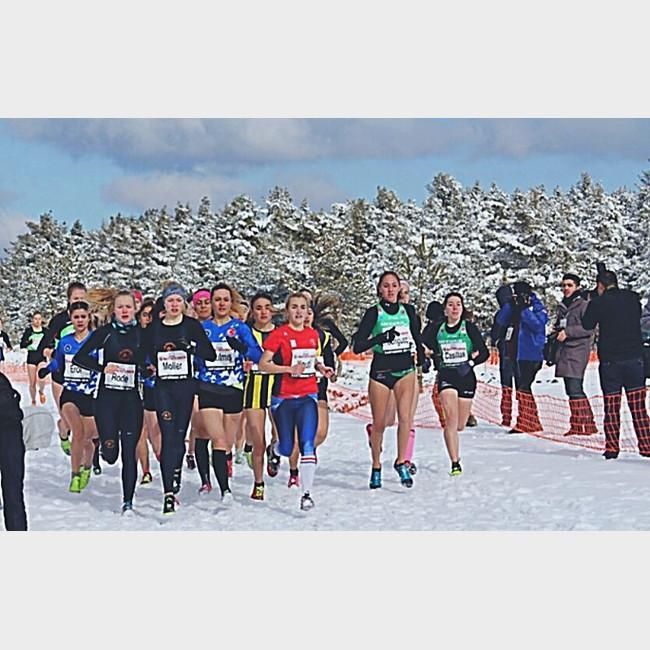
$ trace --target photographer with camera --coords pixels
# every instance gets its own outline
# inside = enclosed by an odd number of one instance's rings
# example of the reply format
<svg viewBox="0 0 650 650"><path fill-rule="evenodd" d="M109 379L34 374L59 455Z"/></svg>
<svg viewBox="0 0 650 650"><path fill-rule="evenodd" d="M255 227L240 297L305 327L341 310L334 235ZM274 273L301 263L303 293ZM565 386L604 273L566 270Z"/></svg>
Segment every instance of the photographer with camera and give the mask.
<svg viewBox="0 0 650 650"><path fill-rule="evenodd" d="M503 340L506 358L513 362L518 410L517 421L509 433L516 433L541 431L542 427L532 390L532 384L542 365L545 340L545 332L548 316L544 306L526 281L514 282L511 299L502 306L496 316L493 332L493 340Z"/></svg>
<svg viewBox="0 0 650 650"><path fill-rule="evenodd" d="M582 318L582 324L585 329L594 329L598 324L599 379L604 398L605 459L614 459L618 457L619 451L621 397L624 387L632 418L640 455L650 457L650 421L645 404L646 393L641 328L641 306L638 294L628 289L619 289L616 274L601 267L597 277L596 296L590 301Z"/></svg>
<svg viewBox="0 0 650 650"><path fill-rule="evenodd" d="M570 427L564 436L579 435L590 435L598 432L589 400L584 392L583 384L593 338L593 330L583 328L581 320L589 304L582 294L579 276L572 273L565 273L560 284L564 297L558 305L553 331L558 345L553 361L556 367L555 376L564 380L565 390L569 398L570 416Z"/></svg>

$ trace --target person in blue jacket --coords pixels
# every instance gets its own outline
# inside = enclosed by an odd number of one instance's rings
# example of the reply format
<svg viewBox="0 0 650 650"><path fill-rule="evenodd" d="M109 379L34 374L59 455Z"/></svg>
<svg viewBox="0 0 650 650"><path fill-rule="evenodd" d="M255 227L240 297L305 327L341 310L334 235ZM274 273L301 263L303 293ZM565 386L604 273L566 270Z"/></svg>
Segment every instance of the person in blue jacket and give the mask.
<svg viewBox="0 0 650 650"><path fill-rule="evenodd" d="M498 339L503 341L502 347L508 360L514 364L515 385L518 404L517 421L509 433L533 432L542 430L536 403L531 389L536 375L542 366L548 314L544 306L526 281L518 281L512 285L512 298L502 306L496 316L493 333Z"/></svg>

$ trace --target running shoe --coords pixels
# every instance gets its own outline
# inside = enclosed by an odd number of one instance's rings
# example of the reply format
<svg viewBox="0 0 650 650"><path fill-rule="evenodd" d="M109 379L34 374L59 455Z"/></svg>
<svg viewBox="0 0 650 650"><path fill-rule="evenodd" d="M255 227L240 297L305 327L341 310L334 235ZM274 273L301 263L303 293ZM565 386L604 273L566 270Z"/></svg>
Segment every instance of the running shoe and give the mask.
<svg viewBox="0 0 650 650"><path fill-rule="evenodd" d="M408 467L405 462L397 464L397 462L394 464L394 468L399 475L401 484L405 487L410 488L413 486L413 480Z"/></svg>
<svg viewBox="0 0 650 650"><path fill-rule="evenodd" d="M163 511L163 515L170 515L175 513L175 509L176 501L175 497L173 493L168 493L170 494L165 494L164 498Z"/></svg>
<svg viewBox="0 0 650 650"><path fill-rule="evenodd" d="M199 488L198 492L200 495L205 494L209 494L212 490L212 486L210 482L206 482Z"/></svg>
<svg viewBox="0 0 650 650"><path fill-rule="evenodd" d="M233 495L230 489L228 489L222 494L221 499L222 505L229 507L232 505L234 500Z"/></svg>
<svg viewBox="0 0 650 650"><path fill-rule="evenodd" d="M142 477L140 484L140 485L144 485L149 484L153 481L151 472L145 472Z"/></svg>
<svg viewBox="0 0 650 650"><path fill-rule="evenodd" d="M175 469L173 474L172 483L172 490L173 494L177 494L180 492L181 484L181 479L182 469Z"/></svg>
<svg viewBox="0 0 650 650"><path fill-rule="evenodd" d="M234 460L235 464L242 465L245 461L244 451L241 449L236 450L236 451Z"/></svg>
<svg viewBox="0 0 650 650"><path fill-rule="evenodd" d="M607 450L602 454L605 459L617 459L620 452L616 451L609 451Z"/></svg>
<svg viewBox="0 0 650 650"><path fill-rule="evenodd" d="M372 468L370 479L370 483L369 485L370 489L376 489L382 487L381 472L381 468Z"/></svg>
<svg viewBox="0 0 650 650"><path fill-rule="evenodd" d="M60 444L61 448L66 455L70 457L71 451L71 442L69 438L70 432L68 432L68 437L64 438L60 436Z"/></svg>
<svg viewBox="0 0 650 650"><path fill-rule="evenodd" d="M100 475L102 474L102 470L101 466L98 465L93 467L93 471L92 469L94 475Z"/></svg>
<svg viewBox="0 0 650 650"><path fill-rule="evenodd" d="M457 476L462 474L462 469L459 461L456 461L451 463L451 467L450 474L452 476Z"/></svg>
<svg viewBox="0 0 650 650"><path fill-rule="evenodd" d="M296 474L291 473L288 482L288 488L290 488L294 486L299 487L300 485L299 475L297 469L295 473Z"/></svg>
<svg viewBox="0 0 650 650"><path fill-rule="evenodd" d="M260 484L255 484L251 495L251 499L259 501L264 501L264 493L265 489L264 482Z"/></svg>
<svg viewBox="0 0 650 650"><path fill-rule="evenodd" d="M410 461L405 461L405 464L407 464L409 471L412 476L416 475L417 471L417 467L414 462Z"/></svg>
<svg viewBox="0 0 650 650"><path fill-rule="evenodd" d="M267 472L271 477L275 477L278 473L281 457L274 452L272 443L266 447L267 459Z"/></svg>
<svg viewBox="0 0 650 650"><path fill-rule="evenodd" d="M186 453L186 463L189 470L193 470L196 468L196 464L194 454L190 453Z"/></svg>
<svg viewBox="0 0 650 650"><path fill-rule="evenodd" d="M89 468L81 467L79 472L80 478L80 486L81 490L85 489L89 482L91 474L91 469Z"/></svg>
<svg viewBox="0 0 650 650"><path fill-rule="evenodd" d="M71 479L69 487L69 492L74 493L80 493L82 489L81 486L81 478L79 474L74 474Z"/></svg>
<svg viewBox="0 0 650 650"><path fill-rule="evenodd" d="M132 514L133 510L132 502L130 501L125 501L122 506L121 510L121 514L129 516L128 515Z"/></svg>
<svg viewBox="0 0 650 650"><path fill-rule="evenodd" d="M313 508L315 504L311 497L309 492L305 492L301 497L300 506L300 510L307 511Z"/></svg>

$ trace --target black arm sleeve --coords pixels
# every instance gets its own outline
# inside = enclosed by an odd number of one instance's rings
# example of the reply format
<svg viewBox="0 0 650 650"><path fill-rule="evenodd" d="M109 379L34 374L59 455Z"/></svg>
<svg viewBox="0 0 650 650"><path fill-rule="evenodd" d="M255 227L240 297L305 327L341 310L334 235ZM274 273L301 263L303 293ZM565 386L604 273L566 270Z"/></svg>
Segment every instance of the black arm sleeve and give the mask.
<svg viewBox="0 0 650 650"><path fill-rule="evenodd" d="M196 354L204 360L209 361L216 361L216 352L212 345L199 321L193 318L186 317L189 322L189 331L191 340L195 342L196 346Z"/></svg>
<svg viewBox="0 0 650 650"><path fill-rule="evenodd" d="M478 356L473 359L474 365L478 365L484 363L489 357L489 352L482 336L477 326L472 322L467 322L466 326L467 328L467 332L472 342L474 351L478 351L479 352Z"/></svg>
<svg viewBox="0 0 650 650"><path fill-rule="evenodd" d="M353 346L353 351L355 354L359 354L368 350L377 342L373 339L368 339L377 320L378 315L377 306L372 306L365 312L357 330L353 336L354 345Z"/></svg>
<svg viewBox="0 0 650 650"><path fill-rule="evenodd" d="M415 343L416 349L416 366L422 366L425 358L422 342L421 329L421 322L413 306L407 303L404 307L409 318L411 334Z"/></svg>
<svg viewBox="0 0 650 650"><path fill-rule="evenodd" d="M336 363L333 349L332 348L332 336L327 337L327 343L323 346L322 351L323 361L325 365L331 368L336 368Z"/></svg>
<svg viewBox="0 0 650 650"><path fill-rule="evenodd" d="M3 331L2 333L2 337L5 343L6 347L11 348L12 346L9 338L7 333Z"/></svg>
<svg viewBox="0 0 650 650"><path fill-rule="evenodd" d="M102 347L109 335L111 325L106 325L94 331L73 357L72 363L85 369L97 372L102 372L102 367L95 357L90 356L91 352Z"/></svg>
<svg viewBox="0 0 650 650"><path fill-rule="evenodd" d="M29 344L29 340L32 333L32 331L31 327L29 327L25 329L21 338L20 344L20 348L26 348Z"/></svg>
<svg viewBox="0 0 650 650"><path fill-rule="evenodd" d="M337 341L337 346L333 353L338 356L344 352L348 346L349 342L343 333L339 329L332 319L327 318L323 324L323 328L328 330L333 338Z"/></svg>
<svg viewBox="0 0 650 650"><path fill-rule="evenodd" d="M68 324L68 316L67 312L61 312L53 318L49 324L46 332L40 342L38 348L38 352L42 354L43 350L46 348L55 348L55 339L59 337L61 331Z"/></svg>

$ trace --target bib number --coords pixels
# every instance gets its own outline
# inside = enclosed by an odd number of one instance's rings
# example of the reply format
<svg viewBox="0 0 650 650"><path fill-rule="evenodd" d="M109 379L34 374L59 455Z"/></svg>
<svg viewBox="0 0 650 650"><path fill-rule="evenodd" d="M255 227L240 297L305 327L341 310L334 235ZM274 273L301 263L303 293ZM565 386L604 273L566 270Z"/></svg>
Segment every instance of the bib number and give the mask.
<svg viewBox="0 0 650 650"><path fill-rule="evenodd" d="M444 364L449 366L458 365L468 361L468 355L467 348L464 342L460 341L453 341L451 342L444 342L440 344Z"/></svg>
<svg viewBox="0 0 650 650"><path fill-rule="evenodd" d="M157 374L159 378L164 380L171 379L185 379L189 377L189 373L188 354L181 350L172 350L174 351L157 352Z"/></svg>
<svg viewBox="0 0 650 650"><path fill-rule="evenodd" d="M514 327L511 326L507 328L505 335L505 341L510 341L512 337L514 331Z"/></svg>
<svg viewBox="0 0 650 650"><path fill-rule="evenodd" d="M315 367L317 359L316 350L314 349L301 349L300 348L292 350L291 366L295 365L298 363L304 364L305 368L303 373L299 375L292 374L291 377L309 377L315 375L316 371Z"/></svg>
<svg viewBox="0 0 650 650"><path fill-rule="evenodd" d="M135 388L136 366L133 364L125 364L113 362L109 364L112 372L104 375L104 383L105 387L116 390L129 390Z"/></svg>
<svg viewBox="0 0 650 650"><path fill-rule="evenodd" d="M65 355L64 380L86 383L91 379L91 372L72 363L73 355Z"/></svg>
<svg viewBox="0 0 650 650"><path fill-rule="evenodd" d="M383 343L383 352L386 354L395 354L409 352L411 351L412 337L409 329L404 327L396 327L397 337L391 342L387 342Z"/></svg>

